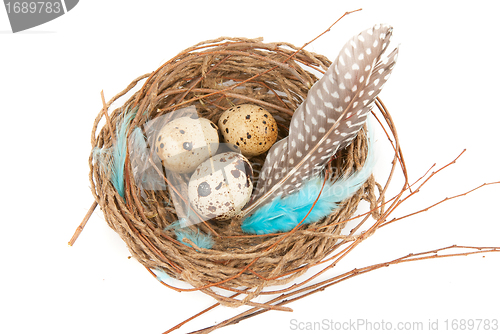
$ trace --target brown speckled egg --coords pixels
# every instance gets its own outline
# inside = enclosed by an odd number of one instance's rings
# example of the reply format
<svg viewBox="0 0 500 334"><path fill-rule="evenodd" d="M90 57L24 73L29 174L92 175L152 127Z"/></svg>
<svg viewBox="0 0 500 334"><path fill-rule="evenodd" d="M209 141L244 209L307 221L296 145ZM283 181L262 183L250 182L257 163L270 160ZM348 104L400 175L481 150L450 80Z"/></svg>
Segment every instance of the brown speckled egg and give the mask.
<svg viewBox="0 0 500 334"><path fill-rule="evenodd" d="M252 169L249 162L243 155L233 152L227 152L216 155L199 165L191 176L188 187L188 198L193 208L203 217L209 219L226 220L231 218L240 213L242 209L249 200L253 189L252 180Z"/></svg>
<svg viewBox="0 0 500 334"><path fill-rule="evenodd" d="M207 159L217 151L219 143L219 139L217 126L208 119L202 118L180 117L166 124L159 132L156 141L155 149L163 164L169 170L180 173L189 173L195 170L198 165Z"/></svg>
<svg viewBox="0 0 500 334"><path fill-rule="evenodd" d="M231 108L225 111L221 116L218 122L219 127L223 135L225 142L236 146L240 149L242 154L248 157L256 156L265 152L273 145L277 138L278 134L278 130L276 121L270 113L261 107L255 105L243 104Z"/></svg>

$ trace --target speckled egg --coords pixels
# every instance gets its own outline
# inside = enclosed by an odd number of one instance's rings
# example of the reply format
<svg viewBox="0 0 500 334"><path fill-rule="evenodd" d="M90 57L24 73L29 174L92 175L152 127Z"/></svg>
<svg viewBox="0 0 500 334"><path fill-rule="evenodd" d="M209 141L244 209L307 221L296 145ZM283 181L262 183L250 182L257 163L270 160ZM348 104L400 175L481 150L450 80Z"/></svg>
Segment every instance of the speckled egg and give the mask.
<svg viewBox="0 0 500 334"><path fill-rule="evenodd" d="M219 143L219 139L217 126L209 120L204 118L180 117L168 123L159 131L156 143L156 151L164 166L169 170L180 173L189 173L195 170L198 165L207 159L217 151Z"/></svg>
<svg viewBox="0 0 500 334"><path fill-rule="evenodd" d="M209 219L226 220L231 218L240 213L242 209L249 200L253 189L252 180L252 169L249 162L243 155L233 152L227 152L216 155L199 165L191 176L188 187L188 194L189 200L193 208L203 217Z"/></svg>
<svg viewBox="0 0 500 334"><path fill-rule="evenodd" d="M254 105L245 104L233 107L225 111L220 118L218 124L226 143L238 146L242 154L248 157L256 156L265 152L275 143L278 135L278 130L276 121L270 113L261 107Z"/></svg>

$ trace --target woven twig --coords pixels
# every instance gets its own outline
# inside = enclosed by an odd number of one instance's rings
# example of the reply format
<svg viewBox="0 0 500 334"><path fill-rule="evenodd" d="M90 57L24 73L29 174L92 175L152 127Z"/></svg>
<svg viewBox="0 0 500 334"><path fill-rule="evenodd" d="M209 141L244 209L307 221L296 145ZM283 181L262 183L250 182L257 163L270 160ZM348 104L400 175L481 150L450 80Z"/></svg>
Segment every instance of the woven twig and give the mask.
<svg viewBox="0 0 500 334"><path fill-rule="evenodd" d="M145 198L131 176L129 160L125 166L125 199L120 196L102 169L90 156L90 161L92 192L108 223L124 240L133 256L148 269L162 270L175 278L190 283L194 288L177 290L200 290L214 297L220 303L228 306L259 305L250 301L267 286L285 284L295 279L337 249L340 240L348 240L339 234L347 221L353 214L362 199L369 202L376 217L384 211L378 207L378 186L372 178L350 199L328 217L291 233L260 236L250 236L242 233L239 221L235 219L229 222L208 221L198 225L206 233L211 233L216 243L211 250L189 247L176 240L174 232L165 228L178 219L168 191L145 191ZM237 104L248 103L260 105L274 115L279 126L279 139L287 136L289 123L294 111L305 98L309 89L317 79L313 72L324 71L331 63L326 57L301 50L288 43L263 43L261 39L224 38L199 43L182 52L152 73L143 75L132 82L124 91L112 98L108 105L131 90L137 83L145 79L142 88L135 92L124 104L109 115L110 126L105 126L97 133L100 123L106 121L107 112L104 107L97 117L92 132L92 144L94 148L109 148L113 143L112 131L126 110L139 108L131 128L142 125L173 110L188 106L195 106L200 117L208 118L216 123L224 110ZM333 178L361 167L366 156L367 142L363 130L351 145L339 153L329 165L328 174ZM222 296L214 287L246 294L243 300ZM265 154L251 159L256 174L265 159Z"/></svg>

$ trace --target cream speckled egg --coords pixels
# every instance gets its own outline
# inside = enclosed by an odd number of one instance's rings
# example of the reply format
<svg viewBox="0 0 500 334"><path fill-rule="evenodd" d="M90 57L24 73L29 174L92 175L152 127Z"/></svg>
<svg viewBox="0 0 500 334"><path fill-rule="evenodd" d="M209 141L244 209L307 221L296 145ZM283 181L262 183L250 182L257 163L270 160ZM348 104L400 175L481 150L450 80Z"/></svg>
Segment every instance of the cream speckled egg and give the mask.
<svg viewBox="0 0 500 334"><path fill-rule="evenodd" d="M159 131L156 143L156 151L164 166L169 170L180 173L189 173L195 170L198 165L207 159L217 151L219 143L219 138L216 124L207 119L203 118L180 117L168 123Z"/></svg>
<svg viewBox="0 0 500 334"><path fill-rule="evenodd" d="M224 220L229 219L240 213L242 209L249 200L253 189L252 180L252 169L249 162L243 155L233 152L227 152L216 155L199 165L191 176L188 187L188 194L189 200L193 208L202 216L208 219L215 218L218 220Z"/></svg>
<svg viewBox="0 0 500 334"><path fill-rule="evenodd" d="M273 145L277 138L278 134L278 130L276 121L270 113L261 107L254 105L244 104L227 109L221 116L218 122L219 127L223 135L225 142L238 146L242 154L248 157L256 156L265 152Z"/></svg>

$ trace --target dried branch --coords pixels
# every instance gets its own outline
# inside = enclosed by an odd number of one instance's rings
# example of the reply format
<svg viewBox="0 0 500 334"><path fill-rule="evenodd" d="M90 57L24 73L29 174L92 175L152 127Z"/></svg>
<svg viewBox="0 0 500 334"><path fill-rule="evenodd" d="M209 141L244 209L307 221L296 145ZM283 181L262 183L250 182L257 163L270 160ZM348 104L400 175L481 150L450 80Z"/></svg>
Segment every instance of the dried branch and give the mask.
<svg viewBox="0 0 500 334"><path fill-rule="evenodd" d="M327 288L354 277L379 269L402 263L433 259L471 255L487 253L496 253L500 252L500 247L485 247L463 246L452 245L452 246L414 254L410 254L393 260L368 266L350 271L345 273L323 281L319 283L281 295L269 301L268 304L279 306L285 305L309 296L315 293L323 291ZM252 308L220 323L214 326L209 327L189 333L190 334L205 334L226 326L236 324L242 321L261 314L269 310ZM438 254L439 252L453 249L466 249L470 250L452 254Z"/></svg>

